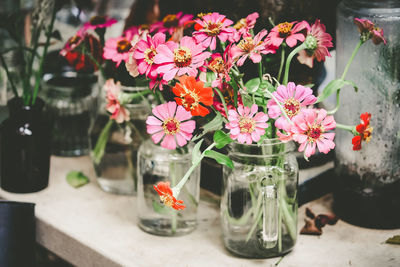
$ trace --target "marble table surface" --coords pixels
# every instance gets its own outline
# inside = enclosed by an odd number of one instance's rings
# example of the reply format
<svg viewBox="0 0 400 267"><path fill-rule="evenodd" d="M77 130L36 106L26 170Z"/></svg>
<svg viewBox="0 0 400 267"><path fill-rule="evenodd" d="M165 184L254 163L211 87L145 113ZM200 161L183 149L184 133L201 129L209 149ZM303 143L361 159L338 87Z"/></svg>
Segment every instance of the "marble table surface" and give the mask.
<svg viewBox="0 0 400 267"><path fill-rule="evenodd" d="M136 224L135 197L113 195L101 191L96 182L93 168L88 157L71 158L51 157L50 186L41 192L28 194L13 194L0 190L0 198L8 200L31 202L36 203L37 231L37 242L67 261L77 266L94 266L98 267L129 266L205 266L277 266L324 266L328 267L357 266L363 267L400 266L400 246L383 243L387 238L400 234L400 230L373 230L354 226L340 220L333 226L326 225L321 236L299 235L297 243L293 251L282 258L274 258L262 260L243 259L232 256L223 246L221 236L218 206L210 202L200 200L198 220L200 225L192 234L179 237L161 237L148 234L140 230ZM299 208L298 229L304 225L305 208L309 207L317 214L330 212L332 196L328 194ZM65 177L70 170L81 170L90 177L91 182L83 187L76 189L67 184ZM332 166L329 164L312 170L301 171L300 176L301 180Z"/></svg>

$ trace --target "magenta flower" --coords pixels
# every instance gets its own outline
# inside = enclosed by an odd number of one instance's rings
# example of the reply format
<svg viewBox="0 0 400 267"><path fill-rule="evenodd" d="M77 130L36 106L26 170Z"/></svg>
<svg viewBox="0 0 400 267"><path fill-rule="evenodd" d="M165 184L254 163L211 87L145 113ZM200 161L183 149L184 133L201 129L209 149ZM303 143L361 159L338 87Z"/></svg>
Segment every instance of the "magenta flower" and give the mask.
<svg viewBox="0 0 400 267"><path fill-rule="evenodd" d="M131 42L135 35L134 35L132 31L126 31L124 36L113 38L108 39L105 44L103 56L106 59L113 60L111 61L116 62L116 67L118 67L122 61L123 61L127 62L129 58L129 52L132 47Z"/></svg>
<svg viewBox="0 0 400 267"><path fill-rule="evenodd" d="M175 31L175 30L181 27L184 27L185 23L189 21L193 18L193 15L187 14L183 14L183 12L180 12L176 14L170 14L164 17L162 21L158 22L155 23L150 26L150 33L154 32L155 31L163 33L168 32L171 36Z"/></svg>
<svg viewBox="0 0 400 267"><path fill-rule="evenodd" d="M231 45L230 43L225 49L223 57L218 53L212 54L210 60L207 64L207 68L214 72L217 77L216 78L212 83L211 86L221 88L224 81L229 82L230 80L229 72L232 67L234 63L233 57L232 56L232 52Z"/></svg>
<svg viewBox="0 0 400 267"><path fill-rule="evenodd" d="M354 18L354 22L357 26L361 35L360 37L364 42L372 38L372 42L376 45L380 44L382 41L386 46L386 41L383 35L383 29L377 27L376 28L374 23L367 19L364 19Z"/></svg>
<svg viewBox="0 0 400 267"><path fill-rule="evenodd" d="M105 82L104 88L106 91L106 95L108 102L106 108L107 111L111 113L111 119L114 119L117 123L121 123L125 121L129 121L130 117L130 113L121 103L119 99L119 96L121 92L120 82L114 83L114 79L110 79Z"/></svg>
<svg viewBox="0 0 400 267"><path fill-rule="evenodd" d="M224 126L230 130L230 136L233 140L237 140L239 143L244 144L244 143L251 144L254 140L254 142L258 142L260 140L261 136L265 134L265 130L268 126L267 122L268 118L267 114L260 112L257 113L259 107L254 103L251 108L247 107L239 106L237 110L232 109L228 110L228 117L229 123Z"/></svg>
<svg viewBox="0 0 400 267"><path fill-rule="evenodd" d="M268 34L267 30L261 30L254 38L250 37L246 37L241 40L238 45L233 45L232 50L232 54L233 58L237 59L237 65L242 66L248 57L255 63L259 63L261 60L261 54L267 54L272 53L272 54L276 53L276 47L272 46L268 43L261 40Z"/></svg>
<svg viewBox="0 0 400 267"><path fill-rule="evenodd" d="M85 23L83 27L85 30L90 29L105 28L109 27L117 22L117 20L112 18L108 18L107 16L102 16L96 15L98 16L93 16L89 21Z"/></svg>
<svg viewBox="0 0 400 267"><path fill-rule="evenodd" d="M209 52L204 52L205 48L201 44L197 44L194 38L186 36L181 39L179 44L170 41L164 44L159 45L156 50L157 53L154 58L154 63L159 64L157 72L162 75L164 80L168 81L172 80L176 76L180 76L187 74L190 76L196 76L198 72L197 68L198 68L204 65L204 61L212 54Z"/></svg>
<svg viewBox="0 0 400 267"><path fill-rule="evenodd" d="M287 86L283 85L278 86L276 91L272 93L285 111L287 116L291 119L295 116L300 112L301 108L315 103L317 99L310 88L299 85L296 86L294 82L288 82ZM275 122L275 126L280 129L285 129L286 119L282 114L281 110L277 104L274 99L270 99L267 104L268 112L269 117L274 118L278 118Z"/></svg>
<svg viewBox="0 0 400 267"><path fill-rule="evenodd" d="M297 115L292 119L293 123L294 123L291 128L291 132L293 133L293 140L300 144L298 151L302 152L304 151L306 157L309 157L315 153L317 147L319 151L326 154L335 147L335 143L333 141L335 133L327 132L333 129L337 126L333 116L327 116L326 110L322 109L318 110L314 109L304 109Z"/></svg>
<svg viewBox="0 0 400 267"><path fill-rule="evenodd" d="M168 149L176 149L177 145L181 147L187 144L188 141L192 139L192 134L195 128L195 120L190 120L192 117L190 112L185 110L182 106L177 106L176 102L169 102L157 106L152 109L153 116L149 116L146 121L147 127L147 131L151 136L154 143L158 144L162 139L161 146Z"/></svg>
<svg viewBox="0 0 400 267"><path fill-rule="evenodd" d="M156 79L158 75L156 71L157 67L154 63L154 58L157 53L156 49L160 44L164 44L166 38L165 34L161 33L156 33L153 38L149 35L147 35L145 40L140 40L136 45L133 52L133 57L136 61L138 69L138 73L143 75L144 74L151 79Z"/></svg>
<svg viewBox="0 0 400 267"><path fill-rule="evenodd" d="M218 38L221 42L226 42L231 34L235 31L233 28L229 27L233 22L225 17L225 16L215 12L213 13L204 15L201 19L196 19L197 25L197 31L193 32L193 37L205 47L208 48L208 47L212 50L216 50L216 39Z"/></svg>
<svg viewBox="0 0 400 267"><path fill-rule="evenodd" d="M328 50L329 47L333 47L331 34L326 33L325 25L321 24L319 19L317 19L308 32L305 42L308 49L302 50L297 54L299 54L297 58L301 64L304 64L312 68L313 66L314 59L317 59L318 62L325 61L325 56L331 56Z"/></svg>
<svg viewBox="0 0 400 267"><path fill-rule="evenodd" d="M292 22L291 23L287 22L281 23L277 25L272 29L267 38L268 38L273 46L279 47L285 39L286 44L290 47L294 47L297 43L297 41L303 42L305 39L305 35L301 32L304 30L309 30L310 28L309 24L305 21L298 22L300 23Z"/></svg>
<svg viewBox="0 0 400 267"><path fill-rule="evenodd" d="M236 29L239 34L243 37L251 37L250 30L253 29L257 19L258 19L259 15L257 12L253 12L255 13L250 14L245 18L240 19L233 27L235 29Z"/></svg>

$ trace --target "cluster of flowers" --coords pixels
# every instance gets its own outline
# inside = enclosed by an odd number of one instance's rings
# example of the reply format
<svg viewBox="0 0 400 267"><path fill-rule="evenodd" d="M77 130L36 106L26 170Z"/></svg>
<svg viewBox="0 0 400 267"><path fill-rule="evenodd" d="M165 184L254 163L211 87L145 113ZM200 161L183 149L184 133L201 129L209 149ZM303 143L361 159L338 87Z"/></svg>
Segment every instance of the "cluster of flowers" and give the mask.
<svg viewBox="0 0 400 267"><path fill-rule="evenodd" d="M114 61L117 66L124 62L128 72L134 77L141 75L149 79L149 87L162 98L161 90L170 90L176 97L162 101L152 109L152 113L147 120L147 130L154 142L169 150L185 146L193 137L195 129L205 129L204 125L199 127L197 117L203 117L208 122L220 119L220 126L229 134L228 138L243 144L249 144L276 137L285 142L293 140L299 144L299 149L308 158L318 150L323 153L327 153L335 147L333 130L338 127L354 133L353 150L360 150L362 141L369 141L373 129L369 125L371 114L365 113L361 115L362 123L356 127L344 126L336 123L331 111L311 107L328 96L315 97L311 88L288 81L291 60L295 55L300 63L313 67L314 60L323 61L330 55L328 48L332 47L332 38L326 31L325 27L318 19L311 25L305 21L284 22L273 27L269 33L265 28L255 35L254 28L259 13L251 14L236 23L216 12L196 16L180 13L166 16L163 20L152 25L133 27L124 32L122 36L105 41L103 59ZM107 108L111 114L111 118L120 123L129 120L129 114L120 100L120 85L111 80L106 83L107 97L109 101ZM375 44L386 43L381 29L375 27L372 22L360 19L353 20L360 30L360 42L364 43L371 38ZM159 183L155 188L165 204L176 209L184 209L184 204L176 200L183 182L171 189L168 183ZM280 68L277 79L273 78L264 72L263 64L265 57L279 55L278 51L290 50L289 55ZM115 20L96 17L83 27L80 32L67 43L69 52L78 44L74 38L84 40L88 35L87 30L110 26ZM259 66L259 77L250 79L245 83L239 69L248 59ZM342 84L337 88L330 88L329 92L339 92ZM283 68L285 74L280 79Z"/></svg>

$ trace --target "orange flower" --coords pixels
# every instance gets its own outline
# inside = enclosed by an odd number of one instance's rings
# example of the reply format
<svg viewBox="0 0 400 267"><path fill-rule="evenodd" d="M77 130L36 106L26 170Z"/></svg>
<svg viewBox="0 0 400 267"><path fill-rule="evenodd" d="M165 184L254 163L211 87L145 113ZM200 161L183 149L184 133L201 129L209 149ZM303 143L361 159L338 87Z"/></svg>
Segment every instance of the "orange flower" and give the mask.
<svg viewBox="0 0 400 267"><path fill-rule="evenodd" d="M182 200L177 200L173 195L172 189L170 187L170 183L168 182L160 182L156 185L153 185L154 189L156 190L159 195L160 199L166 206L174 208L176 210L182 210L186 208L185 204L184 206Z"/></svg>
<svg viewBox="0 0 400 267"><path fill-rule="evenodd" d="M360 115L361 122L360 124L356 126L356 130L359 134L353 137L352 142L353 146L353 150L357 151L361 149L361 145L362 141L364 141L369 142L372 136L372 133L373 129L370 125L370 122L371 114L366 112Z"/></svg>
<svg viewBox="0 0 400 267"><path fill-rule="evenodd" d="M211 87L204 87L204 83L200 81L196 81L194 77L184 75L179 78L180 83L176 83L175 87L172 89L174 94L177 96L175 100L177 104L182 106L194 116L206 116L210 111L202 105L211 106L213 103L213 92Z"/></svg>

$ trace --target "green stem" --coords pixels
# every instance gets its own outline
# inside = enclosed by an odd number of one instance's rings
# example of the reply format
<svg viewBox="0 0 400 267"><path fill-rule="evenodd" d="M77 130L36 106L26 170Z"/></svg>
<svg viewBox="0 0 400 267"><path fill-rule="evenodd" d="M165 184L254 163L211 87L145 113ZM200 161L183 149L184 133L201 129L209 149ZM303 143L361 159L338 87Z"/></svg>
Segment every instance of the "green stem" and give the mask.
<svg viewBox="0 0 400 267"><path fill-rule="evenodd" d="M46 40L42 56L40 59L39 68L38 72L36 75L36 80L34 90L33 92L32 105L34 105L36 100L39 89L41 79L43 70L43 66L45 58L47 54L48 48L50 44L50 40L53 32L53 28L56 16L56 12L57 12L55 4L54 4L51 17L51 21L49 26L46 32Z"/></svg>
<svg viewBox="0 0 400 267"><path fill-rule="evenodd" d="M306 49L306 45L307 44L303 43L302 44L295 48L288 56L287 61L286 59L285 71L283 80L282 84L286 85L288 83L289 71L292 58L300 51L304 49Z"/></svg>
<svg viewBox="0 0 400 267"><path fill-rule="evenodd" d="M336 123L336 128L348 131L354 134L358 134L356 130L355 126L349 125L339 124L341 123Z"/></svg>
<svg viewBox="0 0 400 267"><path fill-rule="evenodd" d="M174 209L170 209L171 215L171 231L174 235L176 233L177 225L177 214L175 210ZM169 171L171 178L171 185L174 186L175 186L176 180L175 166L175 162L173 160L169 165Z"/></svg>
<svg viewBox="0 0 400 267"><path fill-rule="evenodd" d="M4 58L2 54L0 54L0 59L1 63L3 66L6 72L6 74L10 83L12 90L16 98L17 96L18 98L18 93L15 85L13 81L13 79L5 62Z"/></svg>
<svg viewBox="0 0 400 267"><path fill-rule="evenodd" d="M216 143L214 142L204 150L198 160L192 164L192 165L189 169L185 174L184 176L177 185L173 187L173 194L175 198L177 198L182 188L185 184L195 169L199 164L205 156L206 151L210 150L216 146Z"/></svg>
<svg viewBox="0 0 400 267"><path fill-rule="evenodd" d="M263 80L263 72L262 59L258 64L258 72L259 74L260 84Z"/></svg>
<svg viewBox="0 0 400 267"><path fill-rule="evenodd" d="M353 60L358 52L359 48L361 47L364 42L361 39L353 51L351 56L345 67L344 71L341 77L342 80L344 80L346 75Z"/></svg>
<svg viewBox="0 0 400 267"><path fill-rule="evenodd" d="M359 48L361 47L364 42L365 41L360 40L353 51L351 56L345 67L345 68L341 77L342 80L344 80L346 76L350 66L355 57L358 52ZM327 114L331 115L336 113L338 110L340 106L340 89L338 89L336 93L336 105L334 109L330 111L327 112Z"/></svg>
<svg viewBox="0 0 400 267"><path fill-rule="evenodd" d="M222 93L218 88L214 88L214 89L217 93L223 105L226 115L227 117L228 115L228 111L226 103Z"/></svg>
<svg viewBox="0 0 400 267"><path fill-rule="evenodd" d="M107 142L108 141L112 125L113 125L114 121L113 119L109 119L109 120L103 129L96 143L95 147L92 152L93 157L96 164L99 164L104 154L105 149Z"/></svg>
<svg viewBox="0 0 400 267"><path fill-rule="evenodd" d="M104 70L104 69L100 63L95 59L91 53L87 51L85 45L83 45L82 50L83 54L88 56L92 62L94 62L97 67L99 70L104 80L105 78L106 80L106 76Z"/></svg>
<svg viewBox="0 0 400 267"><path fill-rule="evenodd" d="M284 64L285 52L285 46L282 45L281 58L280 66L278 74L277 80L280 81L283 68Z"/></svg>

